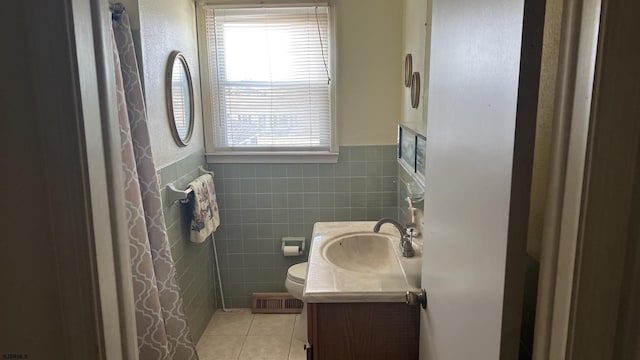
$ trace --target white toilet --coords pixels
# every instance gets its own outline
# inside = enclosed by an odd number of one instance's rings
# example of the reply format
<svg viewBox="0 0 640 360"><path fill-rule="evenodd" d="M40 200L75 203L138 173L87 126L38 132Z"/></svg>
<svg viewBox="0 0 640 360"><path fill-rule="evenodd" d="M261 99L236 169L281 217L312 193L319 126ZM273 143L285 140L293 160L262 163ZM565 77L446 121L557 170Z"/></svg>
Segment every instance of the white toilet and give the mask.
<svg viewBox="0 0 640 360"><path fill-rule="evenodd" d="M285 286L288 292L294 297L303 301L303 292L306 278L308 261L290 266L287 273L287 278L285 282ZM302 312L298 317L294 331L294 337L300 341L307 343L307 325L306 302L303 306Z"/></svg>

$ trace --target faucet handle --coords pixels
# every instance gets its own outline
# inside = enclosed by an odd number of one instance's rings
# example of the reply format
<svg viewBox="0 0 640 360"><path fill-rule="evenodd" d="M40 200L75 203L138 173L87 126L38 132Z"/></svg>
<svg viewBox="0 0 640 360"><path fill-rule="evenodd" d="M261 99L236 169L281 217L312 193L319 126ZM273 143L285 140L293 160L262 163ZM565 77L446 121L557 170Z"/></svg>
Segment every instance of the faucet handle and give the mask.
<svg viewBox="0 0 640 360"><path fill-rule="evenodd" d="M405 227L405 232L402 236L400 243L399 243L403 258L404 257L413 257L415 253L412 244L413 237L416 235L417 229L409 225Z"/></svg>
<svg viewBox="0 0 640 360"><path fill-rule="evenodd" d="M411 225L407 225L405 229L405 236L408 237L412 238L419 235L418 229L410 224Z"/></svg>

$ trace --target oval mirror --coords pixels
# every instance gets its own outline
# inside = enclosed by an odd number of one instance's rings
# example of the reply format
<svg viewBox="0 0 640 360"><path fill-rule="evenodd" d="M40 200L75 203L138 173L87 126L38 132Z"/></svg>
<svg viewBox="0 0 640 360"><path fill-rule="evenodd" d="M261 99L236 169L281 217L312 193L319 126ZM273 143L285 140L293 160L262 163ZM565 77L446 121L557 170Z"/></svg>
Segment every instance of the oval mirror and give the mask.
<svg viewBox="0 0 640 360"><path fill-rule="evenodd" d="M411 104L412 108L417 109L419 105L420 97L420 76L418 72L414 72L411 78Z"/></svg>
<svg viewBox="0 0 640 360"><path fill-rule="evenodd" d="M166 81L166 91L168 110L170 125L174 139L179 146L186 146L190 139L193 131L194 123L194 115L193 92L192 81L188 65L186 60L182 53L178 51L174 51L170 55L167 68Z"/></svg>
<svg viewBox="0 0 640 360"><path fill-rule="evenodd" d="M404 83L407 88L411 86L412 77L413 69L413 63L412 56L409 52L405 57L405 68L404 79Z"/></svg>

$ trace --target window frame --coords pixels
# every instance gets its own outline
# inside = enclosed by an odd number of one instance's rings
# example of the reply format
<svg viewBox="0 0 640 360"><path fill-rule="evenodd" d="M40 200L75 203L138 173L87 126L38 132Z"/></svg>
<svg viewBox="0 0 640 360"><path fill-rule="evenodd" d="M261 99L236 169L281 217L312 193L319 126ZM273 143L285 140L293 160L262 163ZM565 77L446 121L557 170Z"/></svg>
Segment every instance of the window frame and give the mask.
<svg viewBox="0 0 640 360"><path fill-rule="evenodd" d="M202 101L205 148L205 156L208 163L336 163L338 158L337 110L337 83L336 76L337 70L336 21L336 8L334 0L325 1L309 0L264 0L260 1L252 0L210 0L198 2L196 6L197 24ZM264 150L256 151L246 150L221 151L216 148L214 117L215 112L212 105L213 93L209 80L211 76L209 69L209 52L207 41L205 15L207 7L228 8L238 8L245 7L252 8L261 7L265 8L282 7L306 7L320 5L329 6L329 47L328 62L331 79L330 88L330 145L328 151L312 150L292 150L274 151Z"/></svg>

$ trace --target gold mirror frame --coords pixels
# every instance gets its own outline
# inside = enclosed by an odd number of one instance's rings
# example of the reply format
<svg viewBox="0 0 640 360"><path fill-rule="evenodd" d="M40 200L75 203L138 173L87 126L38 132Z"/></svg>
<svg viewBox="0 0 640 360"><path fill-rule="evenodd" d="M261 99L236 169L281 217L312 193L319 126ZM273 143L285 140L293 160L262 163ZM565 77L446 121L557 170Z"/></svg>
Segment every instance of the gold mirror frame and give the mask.
<svg viewBox="0 0 640 360"><path fill-rule="evenodd" d="M412 54L408 53L405 57L405 63L404 68L405 66L404 73L404 84L407 88L411 86L412 76L413 70L412 65Z"/></svg>
<svg viewBox="0 0 640 360"><path fill-rule="evenodd" d="M419 105L420 99L420 76L418 72L414 72L412 75L411 80L411 104L412 108L417 109Z"/></svg>
<svg viewBox="0 0 640 360"><path fill-rule="evenodd" d="M173 137L177 145L182 146L187 146L193 133L194 125L194 104L193 85L190 70L187 62L183 54L179 51L174 51L170 54L167 66L165 90L167 105L168 116ZM182 137L179 132L176 121L176 109L174 109L173 85L174 85L172 81L174 68L176 67L176 62L181 65L186 77L186 86L188 87L189 105L184 107L189 110L188 118L187 131Z"/></svg>

